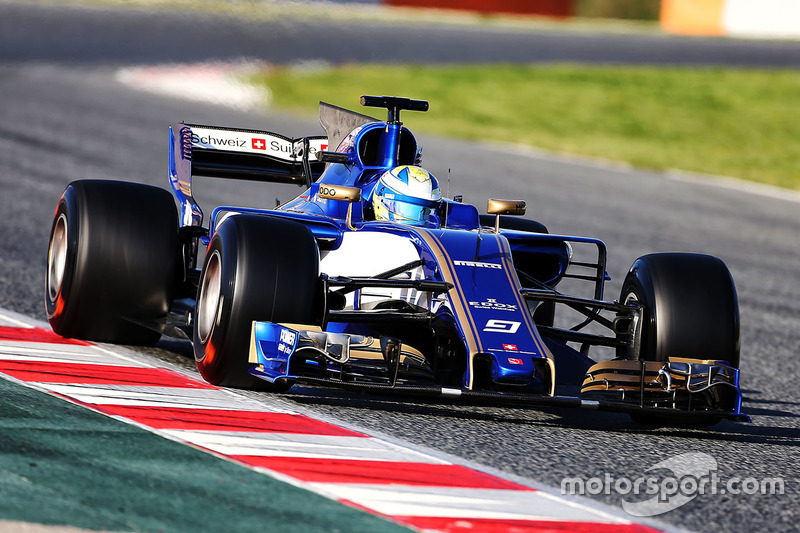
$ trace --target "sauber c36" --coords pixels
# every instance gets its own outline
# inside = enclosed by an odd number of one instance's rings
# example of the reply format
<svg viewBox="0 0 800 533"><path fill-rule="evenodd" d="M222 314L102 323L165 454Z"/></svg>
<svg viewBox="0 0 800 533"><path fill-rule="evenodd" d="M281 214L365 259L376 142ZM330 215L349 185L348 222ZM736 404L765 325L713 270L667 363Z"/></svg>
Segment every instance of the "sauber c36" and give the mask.
<svg viewBox="0 0 800 533"><path fill-rule="evenodd" d="M428 111L428 102L404 98L363 96L361 105L387 109L386 121L321 103L320 120L327 135L293 138L270 132L185 124L170 129L169 180L172 191L135 183L83 179L70 184L60 199L53 222L47 262L45 300L50 323L59 335L98 341L139 344L154 343L164 334L192 340L198 370L207 381L222 386L284 391L296 383L481 402L504 401L525 405L573 407L631 413L636 420L708 425L724 418L743 421L739 383L739 318L736 291L729 271L720 259L703 254L663 253L644 255L631 265L618 300L604 299L607 247L598 239L550 234L542 223L524 218L525 201L489 199L485 215L458 197L443 199L423 224L376 220L369 205L379 176L395 167L421 165L421 151L412 132L400 122L400 111ZM290 183L304 188L296 198L273 209L216 206L207 219L192 194L194 176ZM590 349L604 355L599 362L589 357Z"/></svg>

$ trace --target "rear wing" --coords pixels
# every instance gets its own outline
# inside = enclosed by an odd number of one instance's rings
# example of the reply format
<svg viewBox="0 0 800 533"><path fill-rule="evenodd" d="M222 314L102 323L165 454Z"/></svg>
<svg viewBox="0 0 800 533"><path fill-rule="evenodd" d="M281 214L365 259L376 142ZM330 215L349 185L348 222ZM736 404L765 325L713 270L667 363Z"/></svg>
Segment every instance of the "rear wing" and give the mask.
<svg viewBox="0 0 800 533"><path fill-rule="evenodd" d="M308 187L322 175L326 164L316 160L315 154L328 148L327 136L292 138L266 131L228 128L181 123L176 129L170 128L170 145L169 164L170 182L180 204L183 225L202 225L202 212L192 197L191 186L192 176L199 176L295 184Z"/></svg>

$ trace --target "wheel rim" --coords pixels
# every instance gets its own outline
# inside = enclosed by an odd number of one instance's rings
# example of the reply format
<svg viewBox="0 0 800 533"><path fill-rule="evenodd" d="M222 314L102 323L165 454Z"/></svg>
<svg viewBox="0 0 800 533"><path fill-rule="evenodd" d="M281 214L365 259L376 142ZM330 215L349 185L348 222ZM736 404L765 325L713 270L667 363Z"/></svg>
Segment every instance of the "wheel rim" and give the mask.
<svg viewBox="0 0 800 533"><path fill-rule="evenodd" d="M209 259L204 272L197 308L197 329L200 342L205 343L209 338L214 326L218 313L218 309L221 297L220 291L221 287L221 261L219 251L214 251Z"/></svg>
<svg viewBox="0 0 800 533"><path fill-rule="evenodd" d="M51 302L55 302L61 290L66 267L66 261L68 249L68 223L65 215L62 213L56 221L51 238L48 254L47 283L48 296Z"/></svg>
<svg viewBox="0 0 800 533"><path fill-rule="evenodd" d="M644 311L640 317L641 323L641 335L639 339L639 360L648 360L648 354L652 352L649 348L649 342L646 342L646 337L652 333L648 333L650 327L646 321L646 316ZM633 290L629 290L623 300L624 305L637 304L643 305L643 303L638 296Z"/></svg>

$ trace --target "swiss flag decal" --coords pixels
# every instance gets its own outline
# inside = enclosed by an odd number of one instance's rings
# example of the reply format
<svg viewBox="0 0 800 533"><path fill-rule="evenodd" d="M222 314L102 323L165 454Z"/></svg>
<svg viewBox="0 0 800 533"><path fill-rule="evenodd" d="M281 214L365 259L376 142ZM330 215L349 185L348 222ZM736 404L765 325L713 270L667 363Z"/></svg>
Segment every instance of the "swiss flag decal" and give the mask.
<svg viewBox="0 0 800 533"><path fill-rule="evenodd" d="M262 150L266 150L266 144L265 139L256 138L252 138L252 148L255 149Z"/></svg>
<svg viewBox="0 0 800 533"><path fill-rule="evenodd" d="M503 348L504 350L513 351L517 351L518 349L517 345L513 344L503 344Z"/></svg>

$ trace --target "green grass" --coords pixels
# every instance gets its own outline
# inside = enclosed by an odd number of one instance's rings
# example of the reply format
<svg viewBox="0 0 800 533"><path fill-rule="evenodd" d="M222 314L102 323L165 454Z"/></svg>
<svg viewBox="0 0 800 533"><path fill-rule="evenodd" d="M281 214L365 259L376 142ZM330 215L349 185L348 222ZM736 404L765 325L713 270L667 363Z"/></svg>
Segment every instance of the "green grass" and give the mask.
<svg viewBox="0 0 800 533"><path fill-rule="evenodd" d="M273 68L253 78L253 82L266 85L272 93L272 107L312 115L317 112L319 100L385 118L378 110L361 109L357 99L363 94L390 94L430 100L431 108L427 114L405 112L403 120L413 131L428 132L462 138L517 143L553 151L627 162L642 168L673 169L729 176L800 190L800 105L796 104L800 88L800 71L711 68L677 68L590 66L559 64L538 66L505 65L469 66L369 65L313 68Z"/></svg>

